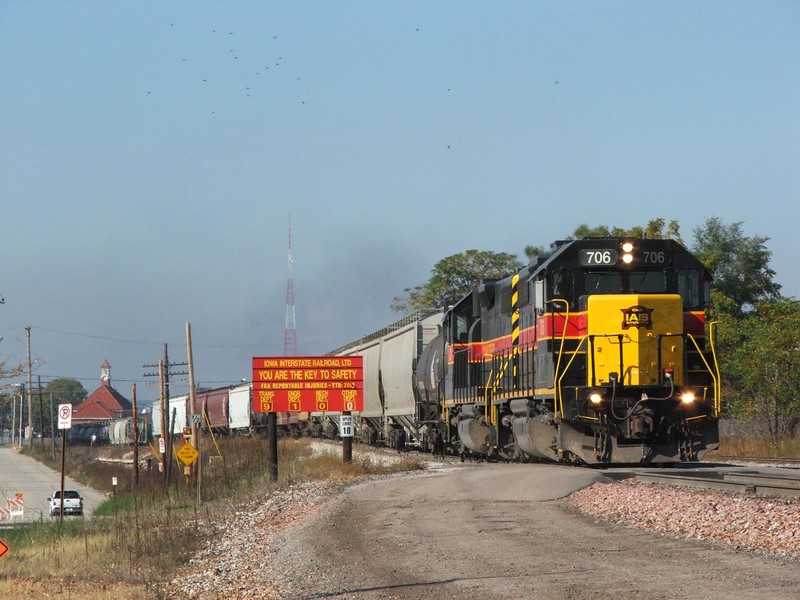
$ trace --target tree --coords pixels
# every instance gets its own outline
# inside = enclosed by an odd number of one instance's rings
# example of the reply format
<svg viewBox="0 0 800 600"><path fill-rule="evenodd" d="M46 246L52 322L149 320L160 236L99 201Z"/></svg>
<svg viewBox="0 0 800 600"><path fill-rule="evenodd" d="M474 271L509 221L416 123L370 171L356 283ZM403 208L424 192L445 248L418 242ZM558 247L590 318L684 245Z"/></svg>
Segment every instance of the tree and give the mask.
<svg viewBox="0 0 800 600"><path fill-rule="evenodd" d="M590 227L586 224L580 224L574 231L572 235L566 239L581 239L587 237L607 237L610 235L610 231L607 226L602 225Z"/></svg>
<svg viewBox="0 0 800 600"><path fill-rule="evenodd" d="M711 272L714 277L714 287L717 292L732 300L735 313L740 316L754 311L757 304L761 302L775 301L779 298L780 285L772 281L775 273L768 265L772 253L764 245L769 238L758 236L748 237L743 234L741 221L727 226L715 216L693 230L695 241L692 250Z"/></svg>
<svg viewBox="0 0 800 600"><path fill-rule="evenodd" d="M53 416L59 404L71 404L75 406L84 400L88 394L79 381L69 378L58 378L50 381L40 390L36 389L32 390L33 398L32 406L34 427L37 431L41 430L43 434L48 435L52 427Z"/></svg>
<svg viewBox="0 0 800 600"><path fill-rule="evenodd" d="M0 380L16 377L23 373L23 369L22 365L16 365L9 367L6 366L6 361L0 361Z"/></svg>
<svg viewBox="0 0 800 600"><path fill-rule="evenodd" d="M446 307L456 302L484 279L500 278L520 269L522 265L514 255L473 249L447 257L437 262L431 271L432 275L428 282L414 288L405 288L403 295L394 298L391 307L394 312L406 312L433 307Z"/></svg>
<svg viewBox="0 0 800 600"><path fill-rule="evenodd" d="M524 252L525 255L529 261L537 257L542 254L546 253L546 248L543 246L537 246L529 245L525 247Z"/></svg>
<svg viewBox="0 0 800 600"><path fill-rule="evenodd" d="M774 302L759 303L755 311L743 317L737 317L729 313L720 318L720 341L725 350L720 355L731 413L745 416L751 416L766 424L772 441L777 443L780 436L792 436L800 423L800 302L793 299L781 299Z"/></svg>
<svg viewBox="0 0 800 600"><path fill-rule="evenodd" d="M52 394L54 401L62 404L69 403L74 406L80 403L87 397L88 393L80 382L71 378L56 378L47 383L44 389L44 394Z"/></svg>
<svg viewBox="0 0 800 600"><path fill-rule="evenodd" d="M679 224L675 219L667 223L663 217L650 220L645 226L637 226L627 229L618 227L612 228L610 234L614 237L631 237L647 239L672 239L683 245L684 243L680 234L680 229Z"/></svg>

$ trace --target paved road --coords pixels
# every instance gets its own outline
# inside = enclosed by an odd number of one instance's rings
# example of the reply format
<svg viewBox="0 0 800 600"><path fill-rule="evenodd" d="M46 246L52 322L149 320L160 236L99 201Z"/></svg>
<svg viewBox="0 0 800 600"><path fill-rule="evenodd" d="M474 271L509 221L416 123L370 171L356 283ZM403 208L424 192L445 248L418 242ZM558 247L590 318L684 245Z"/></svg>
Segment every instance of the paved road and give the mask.
<svg viewBox="0 0 800 600"><path fill-rule="evenodd" d="M24 506L24 521L35 521L43 517L49 520L48 499L54 490L60 488L60 473L27 456L22 455L14 449L0 445L0 508L6 508L6 499L14 499L18 493L23 494ZM75 481L67 477L65 481L65 489L78 489L84 499L84 510L87 517L102 502L106 499L105 495ZM9 525L9 519L2 519L0 525ZM21 520L17 516L16 521Z"/></svg>
<svg viewBox="0 0 800 600"><path fill-rule="evenodd" d="M276 551L268 562L287 599L340 598L350 600L426 600L433 597L466 600L510 599L569 600L624 598L640 600L711 599L734 598L751 600L800 598L800 578L793 563L762 558L690 540L675 540L651 533L598 522L565 509L556 498L597 480L602 474L578 468L532 465L490 465L438 475L370 482L348 489L337 503L296 526L287 527L273 543Z"/></svg>

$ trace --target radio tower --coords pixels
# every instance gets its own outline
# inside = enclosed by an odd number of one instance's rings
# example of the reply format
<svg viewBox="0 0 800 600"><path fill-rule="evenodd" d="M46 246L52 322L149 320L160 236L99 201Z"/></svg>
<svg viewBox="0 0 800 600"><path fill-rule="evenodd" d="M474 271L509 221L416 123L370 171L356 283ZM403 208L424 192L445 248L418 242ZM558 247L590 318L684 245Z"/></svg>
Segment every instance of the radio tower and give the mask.
<svg viewBox="0 0 800 600"><path fill-rule="evenodd" d="M286 307L285 335L284 340L284 356L297 356L297 350L294 291L293 286L293 262L291 248L291 215L289 215L288 252L288 275L287 284Z"/></svg>

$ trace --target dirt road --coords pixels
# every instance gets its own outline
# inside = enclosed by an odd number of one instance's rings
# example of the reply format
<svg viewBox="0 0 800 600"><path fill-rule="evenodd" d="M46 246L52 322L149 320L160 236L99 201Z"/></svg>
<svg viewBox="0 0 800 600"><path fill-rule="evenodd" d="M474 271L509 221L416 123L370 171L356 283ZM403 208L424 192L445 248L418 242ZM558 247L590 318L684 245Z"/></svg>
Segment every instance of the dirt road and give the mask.
<svg viewBox="0 0 800 600"><path fill-rule="evenodd" d="M682 598L793 599L800 597L800 571L796 562L756 557L748 553L718 548L704 542L669 539L652 533L596 522L571 510L557 498L601 476L576 469L530 465L463 467L443 474L408 476L359 484L315 514L281 530L269 544L273 549L264 576L281 598L419 599L442 598L481 600L498 598L574 599L617 598L654 600Z"/></svg>

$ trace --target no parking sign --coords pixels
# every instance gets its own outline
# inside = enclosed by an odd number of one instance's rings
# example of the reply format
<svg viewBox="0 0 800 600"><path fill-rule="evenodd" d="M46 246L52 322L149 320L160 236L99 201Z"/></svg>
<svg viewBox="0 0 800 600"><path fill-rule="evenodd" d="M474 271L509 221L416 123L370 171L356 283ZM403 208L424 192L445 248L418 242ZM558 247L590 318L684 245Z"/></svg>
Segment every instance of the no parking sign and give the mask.
<svg viewBox="0 0 800 600"><path fill-rule="evenodd" d="M71 429L72 409L72 404L60 404L58 408L58 430Z"/></svg>

